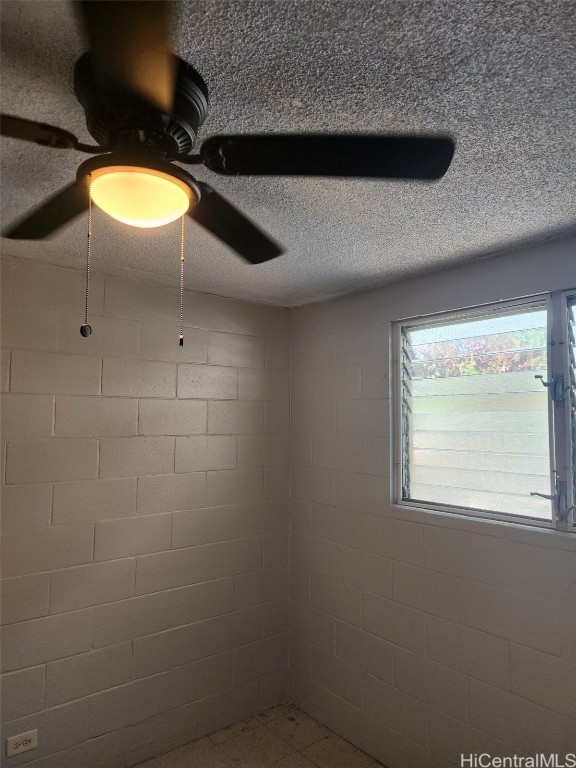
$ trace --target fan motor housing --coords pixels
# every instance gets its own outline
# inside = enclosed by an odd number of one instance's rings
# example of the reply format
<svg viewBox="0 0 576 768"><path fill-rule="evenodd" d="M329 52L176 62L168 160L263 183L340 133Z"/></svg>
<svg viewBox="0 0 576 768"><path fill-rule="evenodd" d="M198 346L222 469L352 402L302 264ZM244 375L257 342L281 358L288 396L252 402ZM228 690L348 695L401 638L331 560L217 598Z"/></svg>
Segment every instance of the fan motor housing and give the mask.
<svg viewBox="0 0 576 768"><path fill-rule="evenodd" d="M89 51L76 62L74 73L74 92L85 113L88 131L99 145L117 149L138 146L146 147L160 151L169 157L189 154L196 143L198 130L207 117L209 100L207 87L201 76L190 64L175 56L177 73L172 114L168 116L157 110L127 99L125 94L105 90L100 87L92 70Z"/></svg>

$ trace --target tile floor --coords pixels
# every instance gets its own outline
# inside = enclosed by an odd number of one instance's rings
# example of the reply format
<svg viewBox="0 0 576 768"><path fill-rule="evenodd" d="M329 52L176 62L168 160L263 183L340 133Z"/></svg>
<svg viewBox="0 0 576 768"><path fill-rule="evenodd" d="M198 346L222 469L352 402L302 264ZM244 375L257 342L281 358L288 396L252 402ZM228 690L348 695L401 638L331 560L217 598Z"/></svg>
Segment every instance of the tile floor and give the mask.
<svg viewBox="0 0 576 768"><path fill-rule="evenodd" d="M220 731L141 764L135 768L383 768L370 757L299 710L289 705L275 708L244 722Z"/></svg>

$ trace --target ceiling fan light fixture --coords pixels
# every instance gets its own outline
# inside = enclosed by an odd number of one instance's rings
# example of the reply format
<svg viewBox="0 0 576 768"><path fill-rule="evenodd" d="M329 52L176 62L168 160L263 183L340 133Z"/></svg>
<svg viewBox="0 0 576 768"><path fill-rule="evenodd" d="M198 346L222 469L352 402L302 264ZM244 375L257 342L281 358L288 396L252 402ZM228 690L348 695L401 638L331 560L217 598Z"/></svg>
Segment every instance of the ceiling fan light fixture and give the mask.
<svg viewBox="0 0 576 768"><path fill-rule="evenodd" d="M191 186L172 174L151 168L128 165L111 165L95 169L91 174L90 194L93 202L111 217L127 225L142 228L153 228L166 225L182 217L194 205L198 202L199 197Z"/></svg>

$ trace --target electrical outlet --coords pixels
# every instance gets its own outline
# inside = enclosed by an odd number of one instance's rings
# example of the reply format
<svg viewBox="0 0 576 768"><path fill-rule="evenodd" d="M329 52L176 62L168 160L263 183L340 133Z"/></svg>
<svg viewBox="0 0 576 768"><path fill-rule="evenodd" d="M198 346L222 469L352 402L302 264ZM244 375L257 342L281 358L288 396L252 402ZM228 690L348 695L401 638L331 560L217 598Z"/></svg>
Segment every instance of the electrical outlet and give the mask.
<svg viewBox="0 0 576 768"><path fill-rule="evenodd" d="M35 729L30 731L6 738L6 754L8 758L37 748L38 740L37 729Z"/></svg>

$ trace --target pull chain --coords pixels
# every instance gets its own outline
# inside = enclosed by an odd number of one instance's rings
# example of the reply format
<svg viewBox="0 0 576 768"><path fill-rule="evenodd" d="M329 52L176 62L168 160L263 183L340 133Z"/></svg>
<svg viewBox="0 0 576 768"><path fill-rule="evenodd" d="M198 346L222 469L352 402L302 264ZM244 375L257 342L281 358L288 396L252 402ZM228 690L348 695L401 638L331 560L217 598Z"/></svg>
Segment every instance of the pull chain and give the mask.
<svg viewBox="0 0 576 768"><path fill-rule="evenodd" d="M85 305L84 324L80 327L80 332L83 337L87 337L91 335L92 331L91 327L88 323L89 291L90 287L91 252L92 222L92 210L91 187L91 173L88 176L88 219L87 242L86 276L85 287Z"/></svg>
<svg viewBox="0 0 576 768"><path fill-rule="evenodd" d="M180 261L180 325L179 346L183 346L184 341L183 330L183 305L184 283L184 242L185 222L184 215L181 218L181 238Z"/></svg>

